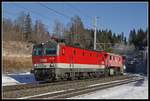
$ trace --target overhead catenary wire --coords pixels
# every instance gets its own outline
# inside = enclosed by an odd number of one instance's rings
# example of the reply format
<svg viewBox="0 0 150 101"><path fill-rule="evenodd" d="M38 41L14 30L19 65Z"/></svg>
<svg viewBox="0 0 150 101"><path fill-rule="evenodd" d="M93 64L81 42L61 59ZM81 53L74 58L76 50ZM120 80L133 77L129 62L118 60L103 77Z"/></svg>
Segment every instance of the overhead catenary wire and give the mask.
<svg viewBox="0 0 150 101"><path fill-rule="evenodd" d="M69 16L58 11L47 6L43 4L39 3L37 4L42 5L40 6L44 7L50 10L51 11L52 11L60 15L65 17L66 18L72 19L71 18L70 16L69 18Z"/></svg>
<svg viewBox="0 0 150 101"><path fill-rule="evenodd" d="M74 9L74 12L75 10L78 14L82 14L84 17L88 18L93 19L92 17L84 13L79 9L75 7L70 4L67 4L68 7L72 9ZM89 27L92 27L91 23L86 25Z"/></svg>
<svg viewBox="0 0 150 101"><path fill-rule="evenodd" d="M23 9L28 12L35 15L38 15L38 17L42 18L42 19L44 18L44 19L46 19L47 21L49 21L49 18L45 16L41 15L41 13L38 13L30 9L29 9L23 6L21 6L19 5L19 6L18 5L17 6L13 6L17 8L20 8ZM16 15L17 13L14 13L14 12L6 12L9 13L9 15L12 14ZM47 26L46 24L45 24ZM20 6L20 7L19 6ZM24 11L23 11L24 12Z"/></svg>
<svg viewBox="0 0 150 101"><path fill-rule="evenodd" d="M66 18L73 19L67 15L60 12L45 5L40 3L37 4L42 5L40 6L44 7L50 10L51 11L52 11ZM75 30L77 34L77 27L75 25Z"/></svg>
<svg viewBox="0 0 150 101"><path fill-rule="evenodd" d="M76 7L70 4L69 5L69 6L78 12L79 12L84 15L84 16L89 18L92 19L94 19L92 17L86 14L84 13L86 12L81 12L81 10L80 10Z"/></svg>
<svg viewBox="0 0 150 101"><path fill-rule="evenodd" d="M45 16L41 15L41 13L38 13L30 9L24 8L26 7L21 6L21 8L25 9L26 11L31 12L39 16L41 16L41 17L46 19L49 20L49 18Z"/></svg>
<svg viewBox="0 0 150 101"><path fill-rule="evenodd" d="M56 10L45 5L41 3L36 3L43 7L48 9L53 12L58 14L68 19L68 18L71 19L71 17L67 15ZM37 15L45 19L49 20L49 18L42 15L40 14L42 13L38 13L30 9L26 8L22 6L19 8L21 8L31 13L32 11L32 13ZM82 11L79 11L80 10L74 7L73 8L80 12ZM17 7L19 6L14 6ZM90 24L90 26L91 26L91 25Z"/></svg>
<svg viewBox="0 0 150 101"><path fill-rule="evenodd" d="M49 7L44 4L40 3L35 3L51 11L52 12L53 12L62 16L68 19L68 18L71 19L71 17L59 11ZM39 16L42 18L47 19L49 22L49 18L45 16L41 15L41 13L39 13L36 11L30 9L23 6L18 7L22 9L23 9L29 12ZM74 10L75 8L77 12L78 11L80 10L78 9L74 7ZM17 7L19 6L14 6ZM91 26L90 23L89 25ZM80 12L81 12L82 11L80 11ZM90 16L90 18L91 18L91 17Z"/></svg>

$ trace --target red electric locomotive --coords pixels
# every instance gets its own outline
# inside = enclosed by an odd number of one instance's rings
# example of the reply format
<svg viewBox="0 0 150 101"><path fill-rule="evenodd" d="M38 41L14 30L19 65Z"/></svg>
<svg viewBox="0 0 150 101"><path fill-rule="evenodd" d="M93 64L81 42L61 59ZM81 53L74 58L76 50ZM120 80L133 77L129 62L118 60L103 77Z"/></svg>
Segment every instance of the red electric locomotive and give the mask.
<svg viewBox="0 0 150 101"><path fill-rule="evenodd" d="M98 51L83 49L76 47L69 46L61 43L57 43L54 41L50 41L45 43L34 45L33 47L32 58L33 66L33 70L32 70L35 76L36 80L50 80L75 79L86 78L95 77L99 77L103 75L118 75L123 73L124 59L122 56L113 54L112 53L108 53L104 51Z"/></svg>

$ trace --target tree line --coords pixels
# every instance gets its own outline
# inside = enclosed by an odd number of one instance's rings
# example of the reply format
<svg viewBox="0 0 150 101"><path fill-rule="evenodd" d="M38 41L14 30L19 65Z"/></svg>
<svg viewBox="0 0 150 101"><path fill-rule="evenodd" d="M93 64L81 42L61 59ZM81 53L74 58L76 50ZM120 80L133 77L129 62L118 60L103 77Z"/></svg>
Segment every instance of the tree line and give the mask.
<svg viewBox="0 0 150 101"><path fill-rule="evenodd" d="M59 21L58 20L56 24L55 22L54 32L54 36L58 37L60 40L61 38L65 40L65 43L71 45L87 49L93 49L94 45L93 46L94 38L94 29L89 29L85 28L83 23L80 17L79 16L76 16L72 17L70 24L69 22L67 26L67 27L62 26L63 24ZM127 44L127 40L126 37L125 37L123 32L119 34L117 33L112 33L112 31L107 29L101 29L103 30L98 29L97 31L96 29L97 36L96 40L97 46L97 50L108 49L115 45L116 44L121 44L119 43ZM61 36L62 34L60 33L63 33L63 36ZM59 30L62 29L64 30Z"/></svg>
<svg viewBox="0 0 150 101"><path fill-rule="evenodd" d="M147 28L144 32L144 30L140 28L140 29L137 30L137 31L134 29L131 30L129 36L129 44L132 44L138 49L142 47L146 47L147 45L147 43L148 39L147 41L148 36L148 32Z"/></svg>
<svg viewBox="0 0 150 101"><path fill-rule="evenodd" d="M31 18L31 15L28 13L21 12L19 16L13 21L10 19L3 18L3 25L2 23L3 29L3 40L6 41L10 40L31 42L34 43L38 43L45 42L52 39L53 38L58 40L56 41L62 41L66 43L67 44L83 48L88 49L93 49L94 45L93 46L94 40L94 29L90 28L90 29L84 27L84 24L79 16L75 16L71 18L69 23L65 26L63 23L58 20L55 20L54 23L53 27L53 31L51 34L41 20L36 20L33 25L33 22ZM104 49L109 51L113 49L111 48L117 44L124 44L122 45L132 44L136 47L141 46L139 45L147 46L147 29L145 32L143 29L139 29L136 33L135 29L131 30L129 34L129 39L126 38L124 33L123 32L119 33L114 33L109 29L98 29L96 30L97 34L97 41L96 39L97 45L97 50L101 50Z"/></svg>
<svg viewBox="0 0 150 101"><path fill-rule="evenodd" d="M3 25L2 23L3 31L3 36L2 36L4 41L9 41L7 40L16 41L21 41L25 42L40 43L44 41L42 40L46 40L46 41L50 39L50 36L48 30L44 24L43 24L41 20L36 20L34 25L31 18L31 17L29 13L26 14L25 12L21 12L19 16L13 21L11 19L7 18L3 18Z"/></svg>

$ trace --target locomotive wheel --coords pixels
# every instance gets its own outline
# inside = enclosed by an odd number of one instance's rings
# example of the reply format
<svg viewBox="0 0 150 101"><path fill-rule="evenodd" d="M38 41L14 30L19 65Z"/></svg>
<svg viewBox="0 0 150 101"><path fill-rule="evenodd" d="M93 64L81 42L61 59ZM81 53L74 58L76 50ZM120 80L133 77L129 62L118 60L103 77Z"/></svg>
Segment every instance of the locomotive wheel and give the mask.
<svg viewBox="0 0 150 101"><path fill-rule="evenodd" d="M35 75L35 80L38 81L42 81L43 79L37 75Z"/></svg>
<svg viewBox="0 0 150 101"><path fill-rule="evenodd" d="M105 77L108 77L109 75L109 69L105 69L104 73Z"/></svg>
<svg viewBox="0 0 150 101"><path fill-rule="evenodd" d="M56 79L56 74L52 74L52 81L55 81Z"/></svg>
<svg viewBox="0 0 150 101"><path fill-rule="evenodd" d="M66 76L67 80L72 80L71 75L70 77L70 73L66 73Z"/></svg>

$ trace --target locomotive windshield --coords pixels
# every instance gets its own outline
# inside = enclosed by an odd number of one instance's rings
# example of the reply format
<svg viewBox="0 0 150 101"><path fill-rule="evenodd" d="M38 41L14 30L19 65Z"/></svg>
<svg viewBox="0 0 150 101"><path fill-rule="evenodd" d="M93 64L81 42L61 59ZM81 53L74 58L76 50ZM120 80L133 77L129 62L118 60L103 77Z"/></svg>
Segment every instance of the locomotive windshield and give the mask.
<svg viewBox="0 0 150 101"><path fill-rule="evenodd" d="M33 55L39 56L42 55L42 48L34 48L33 51Z"/></svg>
<svg viewBox="0 0 150 101"><path fill-rule="evenodd" d="M57 53L57 43L52 42L48 42L44 44L35 45L33 48L33 53L32 54L36 56L41 56L52 55L56 55Z"/></svg>
<svg viewBox="0 0 150 101"><path fill-rule="evenodd" d="M50 41L48 42L43 45L44 49L44 55L56 55L57 51L57 43L53 41Z"/></svg>
<svg viewBox="0 0 150 101"><path fill-rule="evenodd" d="M45 55L49 55L56 54L56 48L47 48L46 46L45 51Z"/></svg>

